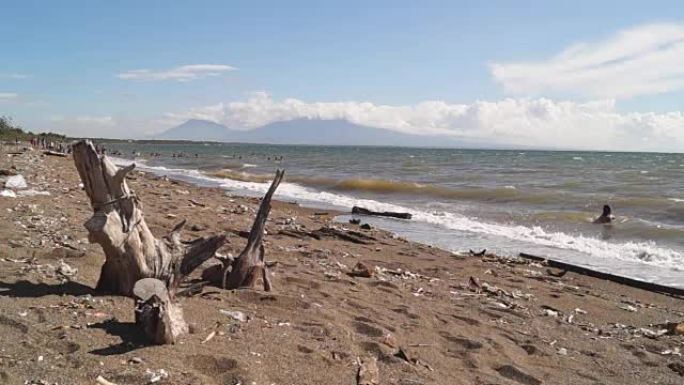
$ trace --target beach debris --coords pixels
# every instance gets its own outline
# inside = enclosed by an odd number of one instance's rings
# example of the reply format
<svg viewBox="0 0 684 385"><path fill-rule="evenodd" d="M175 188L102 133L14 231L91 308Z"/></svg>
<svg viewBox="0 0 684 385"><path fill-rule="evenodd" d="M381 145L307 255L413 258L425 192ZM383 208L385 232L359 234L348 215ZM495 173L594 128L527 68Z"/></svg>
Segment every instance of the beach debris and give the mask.
<svg viewBox="0 0 684 385"><path fill-rule="evenodd" d="M219 309L219 310L220 313L227 316L236 321L241 322L247 322L248 320L248 316L244 313L240 311L238 311Z"/></svg>
<svg viewBox="0 0 684 385"><path fill-rule="evenodd" d="M118 385L106 379L100 375L95 380L97 384L102 385Z"/></svg>
<svg viewBox="0 0 684 385"><path fill-rule="evenodd" d="M637 312L637 308L634 306L628 304L624 304L619 306L620 309L631 312Z"/></svg>
<svg viewBox="0 0 684 385"><path fill-rule="evenodd" d="M28 187L27 183L25 179L22 174L18 174L9 177L6 179L4 187L7 189L11 189L16 190L21 189L25 189Z"/></svg>
<svg viewBox="0 0 684 385"><path fill-rule="evenodd" d="M379 370L377 364L377 359L374 357L366 357L358 360L359 369L357 375L357 385L380 385L379 374Z"/></svg>
<svg viewBox="0 0 684 385"><path fill-rule="evenodd" d="M14 191L7 189L0 191L0 197L15 198L17 197L16 193Z"/></svg>
<svg viewBox="0 0 684 385"><path fill-rule="evenodd" d="M312 232L312 237L316 239L321 239L325 237L331 237L336 238L358 244L363 244L367 245L371 244L376 241L376 238L359 232L345 229L339 229L335 227L330 226L326 226Z"/></svg>
<svg viewBox="0 0 684 385"><path fill-rule="evenodd" d="M135 167L135 163L122 168L114 165L108 157L99 155L91 141L82 140L73 144L73 159L92 207L92 217L85 225L91 239L102 246L107 259L95 289L130 296L137 281L153 272L155 278L168 285L168 289L174 293L182 278L213 256L216 250L225 243L225 235L203 237L187 242L181 242L180 233L186 221L176 225L169 234L161 238L156 238L146 223L140 199L127 185L126 177ZM126 261L113 263L110 261Z"/></svg>
<svg viewBox="0 0 684 385"><path fill-rule="evenodd" d="M381 342L386 345L392 348L397 348L398 346L398 342L395 337L392 334L388 333L383 336L383 337Z"/></svg>
<svg viewBox="0 0 684 385"><path fill-rule="evenodd" d="M216 330L215 330L210 333L209 334L205 339L201 341L201 345L202 344L206 343L212 339L216 336L217 332Z"/></svg>
<svg viewBox="0 0 684 385"><path fill-rule="evenodd" d="M359 225L361 222L361 220L357 218L353 218L349 220L349 223L355 225Z"/></svg>
<svg viewBox="0 0 684 385"><path fill-rule="evenodd" d="M62 260L60 260L58 265L55 271L57 274L69 279L77 274L78 270L78 269L71 266Z"/></svg>
<svg viewBox="0 0 684 385"><path fill-rule="evenodd" d="M656 325L654 325L665 331L665 333L663 334L672 335L684 335L684 323L681 323L672 322L668 323Z"/></svg>
<svg viewBox="0 0 684 385"><path fill-rule="evenodd" d="M61 152L60 152L49 150L43 152L44 155L50 156L63 157L67 157L68 155L68 154Z"/></svg>
<svg viewBox="0 0 684 385"><path fill-rule="evenodd" d="M207 229L207 226L199 224L194 224L190 226L190 230L196 232L203 231Z"/></svg>
<svg viewBox="0 0 684 385"><path fill-rule="evenodd" d="M369 235L360 232L342 228L342 229L331 226L326 226L317 230L311 231L307 231L303 229L282 229L277 233L280 234L299 239L305 239L309 237L318 240L320 240L326 237L339 239L357 244L369 245L377 241L377 239Z"/></svg>
<svg viewBox="0 0 684 385"><path fill-rule="evenodd" d="M195 206L204 207L206 207L206 204L199 202L193 199L189 199L188 202Z"/></svg>
<svg viewBox="0 0 684 385"><path fill-rule="evenodd" d="M175 343L179 336L188 333L189 329L187 324L184 319L182 310L179 305L172 302L173 293L170 295L166 285L160 280L153 278L145 278L137 281L133 289L133 295L135 298L135 322L152 342L158 344L171 344Z"/></svg>
<svg viewBox="0 0 684 385"><path fill-rule="evenodd" d="M481 257L485 255L486 253L486 249L484 249L479 252L476 252L472 250L469 250L469 254L472 256L477 257Z"/></svg>
<svg viewBox="0 0 684 385"><path fill-rule="evenodd" d="M284 170L276 170L275 176L268 190L262 200L258 210L245 247L231 265L225 265L221 278L220 286L225 289L250 288L255 288L259 280L261 280L265 291L270 291L272 287L269 275L268 269L265 263L265 249L263 244L266 222L271 209L271 202L273 195L283 179L284 175Z"/></svg>
<svg viewBox="0 0 684 385"><path fill-rule="evenodd" d="M249 213L249 207L245 205L238 205L232 209L231 213L241 215Z"/></svg>
<svg viewBox="0 0 684 385"><path fill-rule="evenodd" d="M355 277L360 277L369 278L373 277L374 274L374 270L373 270L368 266L362 262L358 262L348 274L349 275Z"/></svg>
<svg viewBox="0 0 684 385"><path fill-rule="evenodd" d="M45 191L33 189L27 189L25 190L21 190L17 191L17 195L22 197L43 196L49 196L52 194L48 191Z"/></svg>
<svg viewBox="0 0 684 385"><path fill-rule="evenodd" d="M671 349L667 349L660 352L661 355L669 355L682 356L682 354L679 347L675 347Z"/></svg>
<svg viewBox="0 0 684 385"><path fill-rule="evenodd" d="M148 369L147 369L145 373L148 378L148 384L156 383L160 381L169 377L169 376L168 372L164 369L160 369L155 371Z"/></svg>
<svg viewBox="0 0 684 385"><path fill-rule="evenodd" d="M372 230L372 226L370 224L366 223L365 223L361 225L360 226L359 228L363 230Z"/></svg>
<svg viewBox="0 0 684 385"><path fill-rule="evenodd" d="M560 278L564 277L567 274L568 270L562 270L559 272L554 272L550 269L546 269L546 273L551 276L553 277Z"/></svg>
<svg viewBox="0 0 684 385"><path fill-rule="evenodd" d="M542 311L542 315L552 317L558 317L561 313L561 311L550 306L546 305L541 305Z"/></svg>
<svg viewBox="0 0 684 385"><path fill-rule="evenodd" d="M668 365L669 370L670 369L681 376L684 376L684 364L678 362L674 362L669 364Z"/></svg>
<svg viewBox="0 0 684 385"><path fill-rule="evenodd" d="M12 176L17 175L17 173L16 169L12 168L8 169L0 169L0 176Z"/></svg>
<svg viewBox="0 0 684 385"><path fill-rule="evenodd" d="M357 206L353 206L351 212L352 214L363 215L390 217L402 219L411 219L413 215L409 213L387 212L377 212L361 207Z"/></svg>
<svg viewBox="0 0 684 385"><path fill-rule="evenodd" d="M481 286L479 278L471 276L469 277L468 286L470 289L471 290L479 293L481 290Z"/></svg>

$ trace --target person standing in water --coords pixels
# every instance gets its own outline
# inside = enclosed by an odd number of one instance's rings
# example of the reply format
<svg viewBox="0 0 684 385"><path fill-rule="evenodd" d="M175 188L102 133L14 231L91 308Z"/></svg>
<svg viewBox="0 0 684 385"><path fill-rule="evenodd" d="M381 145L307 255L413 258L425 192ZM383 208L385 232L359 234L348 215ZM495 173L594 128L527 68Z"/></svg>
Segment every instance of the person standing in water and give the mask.
<svg viewBox="0 0 684 385"><path fill-rule="evenodd" d="M613 221L614 217L612 213L611 207L608 205L604 205L603 207L603 211L601 215L593 221L593 223L598 224L609 224Z"/></svg>

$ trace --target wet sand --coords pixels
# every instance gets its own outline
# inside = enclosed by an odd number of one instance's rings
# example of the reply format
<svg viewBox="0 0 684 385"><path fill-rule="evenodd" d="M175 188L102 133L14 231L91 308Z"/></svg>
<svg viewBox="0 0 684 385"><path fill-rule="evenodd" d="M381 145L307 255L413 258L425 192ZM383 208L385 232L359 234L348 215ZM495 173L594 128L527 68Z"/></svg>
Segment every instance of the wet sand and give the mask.
<svg viewBox="0 0 684 385"><path fill-rule="evenodd" d="M516 258L456 254L403 240L383 231L334 222L335 212L326 213L276 201L271 214L265 240L267 261L274 262L271 293L247 290L229 291L207 286L200 295L179 298L192 329L177 345L151 346L138 334L133 322L133 300L118 296L102 296L93 291L104 257L99 245L89 244L83 223L93 214L71 159L43 156L36 151L14 156L0 154L0 170L14 166L26 179L30 188L51 194L0 199L0 384L92 384L99 375L115 384L145 384L159 377L158 384L355 384L360 360L377 359L381 384L680 384L684 383L683 335L660 334L658 324L684 321L683 300L555 269ZM134 171L128 182L144 204L147 223L157 236L165 235L181 218L189 219L183 239L219 232L229 233L229 241L219 252L237 255L247 241L234 233L249 230L259 200L233 196L220 189L200 188ZM327 226L363 233L372 238L361 244L333 237L292 236ZM347 275L359 261L371 268L372 278ZM220 311L241 311L248 319L241 322Z"/></svg>

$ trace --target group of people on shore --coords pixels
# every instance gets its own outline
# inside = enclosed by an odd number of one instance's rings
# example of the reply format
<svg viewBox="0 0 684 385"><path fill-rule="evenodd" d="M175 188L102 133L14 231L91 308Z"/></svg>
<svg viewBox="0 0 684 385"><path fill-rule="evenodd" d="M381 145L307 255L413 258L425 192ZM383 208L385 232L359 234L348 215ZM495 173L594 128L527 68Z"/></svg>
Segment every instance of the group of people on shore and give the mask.
<svg viewBox="0 0 684 385"><path fill-rule="evenodd" d="M61 141L57 142L49 140L45 137L32 137L29 141L32 148L37 149L48 150L63 153L71 153L71 145L65 143ZM17 138L17 143L19 142Z"/></svg>

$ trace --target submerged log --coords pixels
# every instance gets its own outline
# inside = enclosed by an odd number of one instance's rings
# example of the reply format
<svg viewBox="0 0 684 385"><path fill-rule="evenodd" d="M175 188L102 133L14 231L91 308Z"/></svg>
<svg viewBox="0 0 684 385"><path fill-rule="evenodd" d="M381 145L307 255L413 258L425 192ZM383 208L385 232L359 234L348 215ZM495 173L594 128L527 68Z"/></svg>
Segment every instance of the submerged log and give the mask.
<svg viewBox="0 0 684 385"><path fill-rule="evenodd" d="M142 208L142 203L135 194L127 185L125 178L135 167L135 163L120 169L105 156L98 155L91 141L81 141L74 144L73 149L74 161L93 209L93 215L85 224L90 241L101 245L106 257L97 286L97 290L131 296L134 284L139 280L145 278L155 278L161 280L170 289L174 290L181 278L189 273L202 263L213 256L215 252L225 241L225 235L205 237L186 242L180 241L180 231L185 222L181 222L166 236L160 239L155 238L146 224Z"/></svg>
<svg viewBox="0 0 684 385"><path fill-rule="evenodd" d="M264 231L267 219L270 212L272 197L283 178L284 174L284 170L277 170L273 181L262 201L259 208L253 225L249 235L246 247L230 266L226 265L223 271L221 285L225 289L250 288L255 288L259 279L263 280L263 286L265 291L270 291L272 288L267 267L264 261L265 253L263 243Z"/></svg>
<svg viewBox="0 0 684 385"><path fill-rule="evenodd" d="M413 215L409 213L389 212L378 212L372 211L362 207L354 206L352 209L352 214L366 215L375 216L390 217L402 219L411 219Z"/></svg>

